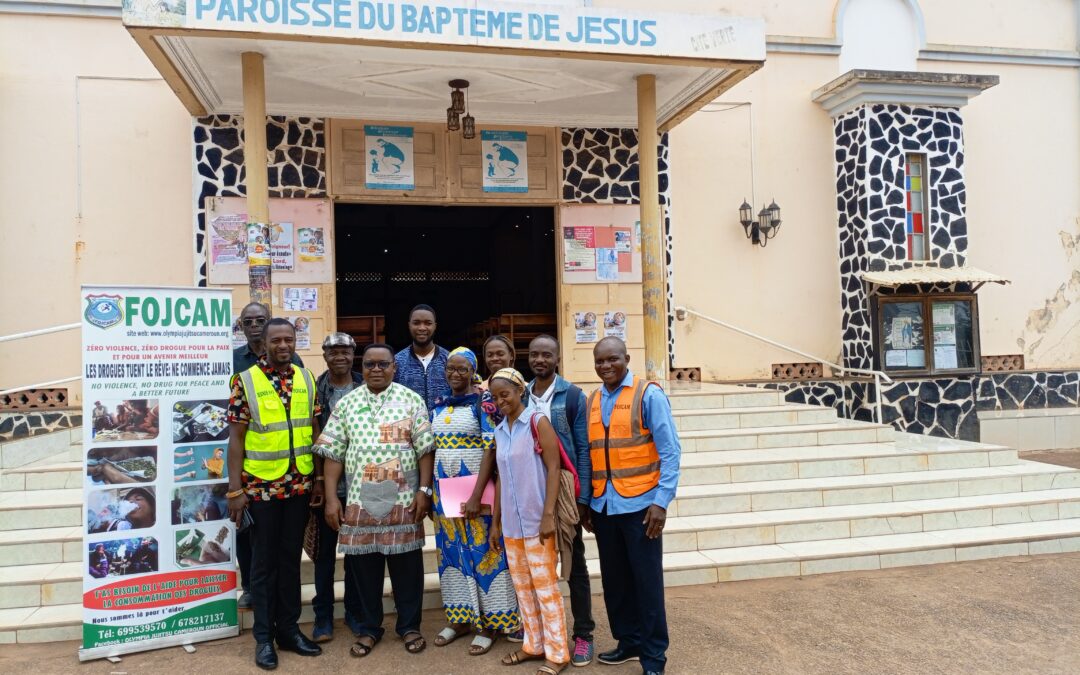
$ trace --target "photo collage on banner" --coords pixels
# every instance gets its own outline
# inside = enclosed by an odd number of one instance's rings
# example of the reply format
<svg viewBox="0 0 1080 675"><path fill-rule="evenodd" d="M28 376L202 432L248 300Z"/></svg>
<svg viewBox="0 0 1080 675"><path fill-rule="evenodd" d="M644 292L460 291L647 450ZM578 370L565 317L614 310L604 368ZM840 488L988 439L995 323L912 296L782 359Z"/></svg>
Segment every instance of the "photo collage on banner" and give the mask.
<svg viewBox="0 0 1080 675"><path fill-rule="evenodd" d="M228 404L233 320L230 290L83 286L83 385L85 469L84 578L82 660L236 635L238 631L233 527L227 513Z"/></svg>

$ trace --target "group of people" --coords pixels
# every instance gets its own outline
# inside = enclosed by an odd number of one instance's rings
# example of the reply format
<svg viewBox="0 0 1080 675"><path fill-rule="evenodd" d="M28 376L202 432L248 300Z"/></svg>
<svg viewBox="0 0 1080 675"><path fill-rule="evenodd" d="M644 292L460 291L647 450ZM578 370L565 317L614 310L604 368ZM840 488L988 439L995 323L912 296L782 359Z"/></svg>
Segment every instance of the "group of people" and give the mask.
<svg viewBox="0 0 1080 675"><path fill-rule="evenodd" d="M110 414L107 407L100 401L96 401L92 413L92 427L95 437L98 432L108 431L123 432L142 432L153 435L157 435L159 420L159 409L156 404L148 408L140 407L129 401L123 401L116 406L115 413Z"/></svg>
<svg viewBox="0 0 1080 675"><path fill-rule="evenodd" d="M349 652L357 658L367 656L383 638L383 580L388 568L397 615L395 631L411 655L428 646L420 628L424 593L424 519L431 518L446 625L433 639L438 648L470 635L469 655L486 655L500 637L522 645L501 658L506 665L538 661L537 675L555 675L571 664L584 667L594 660L591 590L582 531L595 533L609 624L617 645L595 658L606 665L639 660L644 673L664 672L668 642L663 590L662 531L679 476L680 448L666 395L659 386L632 375L625 343L607 337L594 348L595 370L603 384L589 396L559 375L559 344L554 336L540 335L529 344L530 382L514 368L514 345L501 335L489 338L479 357L469 348L446 349L435 344L436 318L433 308L419 304L409 315L410 346L395 353L388 344L371 344L362 349L360 374L353 371L356 344L346 333L329 334L322 346L327 369L317 380L297 361L294 327L285 319L270 319L262 305L249 305L240 317L250 344L234 353L237 370L229 407L228 512L243 532L237 543L246 597L254 612L255 662L266 670L278 666L277 649L315 657L333 633L335 551L345 554L345 624L356 638ZM300 558L310 509L320 514L319 548L315 560L315 623L311 640L300 631ZM569 583L573 626L567 630L559 572ZM245 546L251 570L243 571Z"/></svg>

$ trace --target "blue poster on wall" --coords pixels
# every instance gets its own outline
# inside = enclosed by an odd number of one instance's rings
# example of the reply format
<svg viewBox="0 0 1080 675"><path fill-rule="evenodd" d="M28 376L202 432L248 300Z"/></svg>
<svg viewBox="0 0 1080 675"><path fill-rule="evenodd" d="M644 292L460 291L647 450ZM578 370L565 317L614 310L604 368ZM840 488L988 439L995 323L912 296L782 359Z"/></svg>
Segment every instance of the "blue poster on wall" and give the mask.
<svg viewBox="0 0 1080 675"><path fill-rule="evenodd" d="M524 193L528 192L527 133L522 131L481 130L481 141L483 180L483 192L505 192Z"/></svg>
<svg viewBox="0 0 1080 675"><path fill-rule="evenodd" d="M365 185L367 189L411 190L415 188L413 144L414 127L373 125L364 125L366 157Z"/></svg>

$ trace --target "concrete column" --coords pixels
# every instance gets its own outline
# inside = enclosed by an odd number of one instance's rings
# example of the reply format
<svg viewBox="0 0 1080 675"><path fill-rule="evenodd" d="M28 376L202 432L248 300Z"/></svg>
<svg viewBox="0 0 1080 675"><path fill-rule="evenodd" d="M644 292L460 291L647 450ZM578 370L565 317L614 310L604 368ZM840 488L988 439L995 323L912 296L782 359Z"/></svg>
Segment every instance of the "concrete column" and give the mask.
<svg viewBox="0 0 1080 675"><path fill-rule="evenodd" d="M266 111L264 65L262 54L255 52L243 52L242 56L244 152L245 181L248 222L268 226L270 222L268 185L266 157ZM265 264L249 258L249 287L250 301L264 304L272 313L272 293L268 230L265 239L266 243Z"/></svg>
<svg viewBox="0 0 1080 675"><path fill-rule="evenodd" d="M637 75L639 194L640 209L645 348L645 377L656 380L666 380L668 375L667 312L665 286L665 248L660 216L657 151L659 140L656 119L656 85L655 74Z"/></svg>

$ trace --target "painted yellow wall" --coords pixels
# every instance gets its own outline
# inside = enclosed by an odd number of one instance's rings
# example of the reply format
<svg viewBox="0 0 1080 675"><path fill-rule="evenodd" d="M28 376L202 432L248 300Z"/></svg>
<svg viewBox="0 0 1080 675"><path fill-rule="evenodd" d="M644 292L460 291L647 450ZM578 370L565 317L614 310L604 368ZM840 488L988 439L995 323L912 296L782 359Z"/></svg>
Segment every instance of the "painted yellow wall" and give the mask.
<svg viewBox="0 0 1080 675"><path fill-rule="evenodd" d="M810 98L810 92L835 76L835 57L771 54L764 68L721 97L706 111L697 114L671 132L675 302L825 359L835 360L840 348L839 274L831 119ZM706 379L771 377L771 363L806 360L698 320L676 323L676 367L701 367ZM739 223L738 209L744 198L753 203L755 213L774 198L782 208L783 226L765 248L752 246ZM756 196L751 194L750 117L753 121Z"/></svg>
<svg viewBox="0 0 1080 675"><path fill-rule="evenodd" d="M0 163L0 226L4 245L0 249L0 333L6 334L79 321L78 286L83 283L191 285L193 277L191 119L118 21L4 14L0 25L0 129L4 130L4 161ZM78 331L0 345L0 389L77 375L81 369Z"/></svg>

